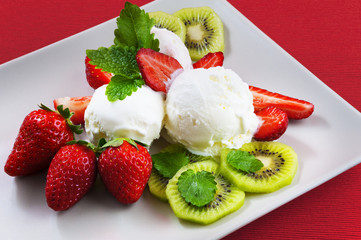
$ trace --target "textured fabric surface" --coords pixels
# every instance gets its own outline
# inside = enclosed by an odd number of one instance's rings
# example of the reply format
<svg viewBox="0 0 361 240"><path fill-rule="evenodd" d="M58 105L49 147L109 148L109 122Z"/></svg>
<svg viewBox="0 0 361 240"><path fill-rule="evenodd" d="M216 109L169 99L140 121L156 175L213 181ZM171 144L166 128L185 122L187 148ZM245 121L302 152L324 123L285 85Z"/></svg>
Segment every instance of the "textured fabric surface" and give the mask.
<svg viewBox="0 0 361 240"><path fill-rule="evenodd" d="M361 0L295 0L291 1L269 0L230 0L229 2L272 39L359 111L361 110ZM223 238L228 240L235 239L361 239L361 231L359 225L361 221L361 165L358 165L305 194ZM0 64L21 56L103 22L117 16L125 1L121 0L95 1L77 0L79 1L63 0L48 1L42 0L2 0L0 7ZM134 0L133 3L140 5L147 4L150 0Z"/></svg>

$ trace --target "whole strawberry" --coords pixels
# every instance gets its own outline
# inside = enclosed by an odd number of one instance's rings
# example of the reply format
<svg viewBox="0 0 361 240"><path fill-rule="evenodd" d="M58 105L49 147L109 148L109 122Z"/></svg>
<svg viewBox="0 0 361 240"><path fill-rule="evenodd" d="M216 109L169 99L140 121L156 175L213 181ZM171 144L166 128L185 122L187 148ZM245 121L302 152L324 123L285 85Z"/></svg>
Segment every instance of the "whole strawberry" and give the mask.
<svg viewBox="0 0 361 240"><path fill-rule="evenodd" d="M79 129L70 123L69 118L71 115L68 109L63 110L61 105L56 113L45 106L41 105L41 109L33 111L26 116L21 126L13 147L12 151L9 156L5 165L4 169L7 174L11 176L21 176L31 174L46 169L49 165L51 160L60 148L65 145L65 143L74 139L73 131L79 133Z"/></svg>
<svg viewBox="0 0 361 240"><path fill-rule="evenodd" d="M45 191L47 203L49 207L56 211L66 210L71 207L81 199L88 192L95 182L96 176L96 156L93 150L87 145L82 145L86 143L80 141L74 144L63 146L56 154L50 164L47 176Z"/></svg>
<svg viewBox="0 0 361 240"><path fill-rule="evenodd" d="M149 179L152 167L152 162L150 154L146 148L129 139L116 139L115 141L109 142L102 147L107 147L100 155L98 162L98 170L101 178L106 187L116 198L119 202L126 204L134 203L140 198Z"/></svg>

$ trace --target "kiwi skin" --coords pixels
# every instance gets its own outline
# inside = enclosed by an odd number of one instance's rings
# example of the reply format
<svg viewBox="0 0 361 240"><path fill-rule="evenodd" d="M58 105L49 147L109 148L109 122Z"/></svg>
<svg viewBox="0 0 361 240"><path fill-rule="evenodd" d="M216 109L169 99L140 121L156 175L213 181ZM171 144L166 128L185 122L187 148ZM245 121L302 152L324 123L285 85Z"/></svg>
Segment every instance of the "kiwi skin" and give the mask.
<svg viewBox="0 0 361 240"><path fill-rule="evenodd" d="M155 23L155 27L162 28L164 28L174 33L179 36L183 43L185 41L186 33L186 28L183 22L177 17L167 13L160 11L156 11L158 12L150 12L149 15L150 18L154 19Z"/></svg>
<svg viewBox="0 0 361 240"><path fill-rule="evenodd" d="M192 8L184 8L172 14L179 18L185 25L186 29L186 33L185 44L189 51L192 60L197 61L207 54L211 52L224 52L224 33L223 24L220 18L217 14L212 8L208 7L196 7Z"/></svg>
<svg viewBox="0 0 361 240"><path fill-rule="evenodd" d="M212 160L206 160L199 162L189 164L181 168L169 182L166 189L166 194L170 205L174 213L178 218L189 221L205 225L210 224L229 214L235 212L244 205L245 193L237 187L230 183L228 180L218 173L219 164ZM183 199L178 190L178 179L182 173L189 169L191 169L196 172L204 170L212 173L215 177L217 184L217 189L218 189L212 202L202 207L197 207L188 203Z"/></svg>
<svg viewBox="0 0 361 240"><path fill-rule="evenodd" d="M234 184L245 192L264 193L268 193L273 192L291 183L297 171L298 163L297 155L291 147L285 144L278 142L253 142L244 144L241 148L241 150L249 152L264 163L265 167L254 173L246 173L238 170L229 165L226 159L228 154L232 149L223 149L221 153L220 172L230 180Z"/></svg>
<svg viewBox="0 0 361 240"><path fill-rule="evenodd" d="M162 201L167 202L168 200L166 195L165 192L166 187L169 181L169 179L164 177L161 175L159 173L156 169L152 169L152 171L150 177L148 181L148 188L150 193L157 198Z"/></svg>
<svg viewBox="0 0 361 240"><path fill-rule="evenodd" d="M148 187L151 194L161 200L167 202L168 200L165 191L167 185L170 179L162 176L155 168L153 168L150 177L148 181ZM180 152L184 151L184 147L178 144L171 144L173 145L168 145L168 146L161 150L161 152L168 152L172 153L176 152Z"/></svg>

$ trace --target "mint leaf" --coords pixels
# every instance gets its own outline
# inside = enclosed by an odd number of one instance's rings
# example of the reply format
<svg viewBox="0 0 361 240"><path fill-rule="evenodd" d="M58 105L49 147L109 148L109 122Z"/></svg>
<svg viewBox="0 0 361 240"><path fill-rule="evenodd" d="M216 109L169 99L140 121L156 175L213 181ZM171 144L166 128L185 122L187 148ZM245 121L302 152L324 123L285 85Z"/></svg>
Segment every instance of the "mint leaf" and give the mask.
<svg viewBox="0 0 361 240"><path fill-rule="evenodd" d="M109 101L122 100L129 96L145 83L141 77L139 68L136 59L137 51L141 48L150 48L159 52L159 40L154 38L154 34L149 33L154 24L154 20L149 17L149 14L142 10L136 5L126 2L124 8L120 13L118 18L116 20L118 28L114 32L115 36L114 43L116 44L108 48L101 47L96 50L87 50L86 53L90 59L90 64L94 65L106 72L114 74L110 82L107 87L106 92Z"/></svg>
<svg viewBox="0 0 361 240"><path fill-rule="evenodd" d="M255 172L259 170L264 166L262 162L259 160L255 158L255 156L245 151L239 150L232 150L228 153L227 157L227 161L230 165L238 170L240 170L246 172L246 173Z"/></svg>
<svg viewBox="0 0 361 240"><path fill-rule="evenodd" d="M164 177L168 178L172 178L180 168L188 164L189 163L189 159L185 154L184 152L161 152L156 154L152 155L152 159L154 168Z"/></svg>
<svg viewBox="0 0 361 240"><path fill-rule="evenodd" d="M90 63L97 66L97 68L100 68L104 71L109 72L115 74L111 79L111 80L107 87L106 92L109 101L124 100L128 96L129 96L145 83L141 77L138 65L136 61L136 57L137 49L133 47L112 46L108 48L102 47L97 50L86 50L87 56L91 59Z"/></svg>
<svg viewBox="0 0 361 240"><path fill-rule="evenodd" d="M111 78L111 82L107 85L105 94L106 94L109 101L113 102L117 100L123 100L128 96L130 96L133 92L137 91L137 89L143 85L144 85L144 81L140 76L132 78L128 78L122 75L116 75Z"/></svg>
<svg viewBox="0 0 361 240"><path fill-rule="evenodd" d="M158 39L154 39L154 34L149 33L151 29L154 25L154 20L149 17L148 13L141 9L136 5L126 2L123 10L121 11L119 16L116 20L118 28L114 32L115 36L114 43L121 46L132 46L138 49L141 48L151 48L156 51L159 51L159 43Z"/></svg>
<svg viewBox="0 0 361 240"><path fill-rule="evenodd" d="M189 169L181 174L178 180L178 189L181 195L184 199L187 202L198 207L201 207L213 201L215 195L217 190L217 185L215 181L215 177L209 172L204 170L196 173L191 169Z"/></svg>
<svg viewBox="0 0 361 240"><path fill-rule="evenodd" d="M101 68L103 71L112 73L116 75L120 74L126 76L139 75L139 68L136 59L137 49L133 47L110 46L109 48L101 47L96 50L87 50L86 52L87 56L91 59L90 64L94 65L98 68Z"/></svg>

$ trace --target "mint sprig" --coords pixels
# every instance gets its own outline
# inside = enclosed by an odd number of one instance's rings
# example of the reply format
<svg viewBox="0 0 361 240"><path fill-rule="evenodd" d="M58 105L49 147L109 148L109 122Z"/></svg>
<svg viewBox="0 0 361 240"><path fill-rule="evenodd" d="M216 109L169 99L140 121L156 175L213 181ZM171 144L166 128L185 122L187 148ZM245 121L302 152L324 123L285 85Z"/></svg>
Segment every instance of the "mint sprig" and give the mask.
<svg viewBox="0 0 361 240"><path fill-rule="evenodd" d="M232 150L228 153L227 158L227 163L236 169L239 170L243 171L247 173L255 172L259 170L264 166L262 162L259 160L253 155L245 151L239 150Z"/></svg>
<svg viewBox="0 0 361 240"><path fill-rule="evenodd" d="M143 85L144 85L144 81L139 75L138 79L137 77L132 78L132 79L125 77L121 75L116 75L112 77L110 82L107 87L106 90L105 94L107 95L108 100L112 102L118 100L123 100L128 96L130 96L133 92L137 91L137 89Z"/></svg>
<svg viewBox="0 0 361 240"><path fill-rule="evenodd" d="M115 36L114 45L108 48L101 47L96 50L87 50L86 53L90 60L90 64L96 65L99 68L114 75L107 87L106 94L109 101L122 100L129 96L139 88L145 84L141 76L139 68L136 59L136 54L140 48L150 48L156 51L159 51L159 40L154 38L154 34L149 33L154 24L154 20L149 17L149 14L142 10L136 5L126 2L124 8L120 13L119 17L116 19L117 27L114 32Z"/></svg>
<svg viewBox="0 0 361 240"><path fill-rule="evenodd" d="M178 180L178 189L181 195L186 202L190 203L195 206L200 207L204 206L213 201L215 195L217 190L217 185L215 181L215 178L212 173L203 170L199 172L195 172L191 169L186 170L188 171L183 172L180 176Z"/></svg>
<svg viewBox="0 0 361 240"><path fill-rule="evenodd" d="M149 17L149 14L142 10L136 5L126 2L123 10L121 11L119 16L116 20L118 28L114 32L115 37L114 42L117 45L124 46L132 46L138 49L141 48L150 48L156 51L159 51L159 40L154 38L154 34L150 34L150 30L154 25L154 20Z"/></svg>
<svg viewBox="0 0 361 240"><path fill-rule="evenodd" d="M136 54L138 50L134 47L111 46L110 48L101 47L96 50L87 50L86 52L87 56L91 59L90 64L95 65L100 68L104 71L112 73L115 75L121 75L126 76L131 79L134 76L139 77L139 69L138 65L136 61Z"/></svg>
<svg viewBox="0 0 361 240"><path fill-rule="evenodd" d="M188 164L189 163L189 159L184 152L159 152L161 153L153 154L152 157L153 165L154 167L160 174L161 175L166 178L172 178L180 168Z"/></svg>

